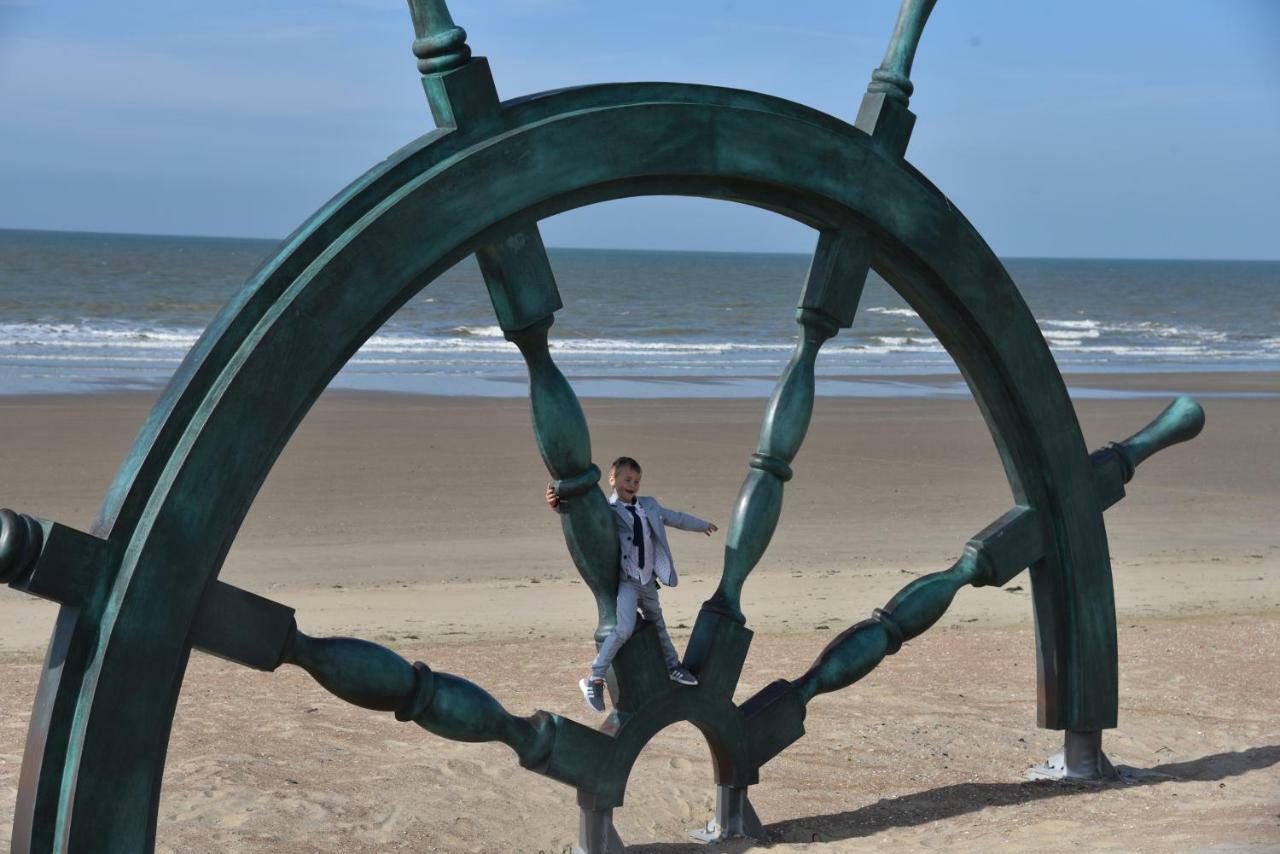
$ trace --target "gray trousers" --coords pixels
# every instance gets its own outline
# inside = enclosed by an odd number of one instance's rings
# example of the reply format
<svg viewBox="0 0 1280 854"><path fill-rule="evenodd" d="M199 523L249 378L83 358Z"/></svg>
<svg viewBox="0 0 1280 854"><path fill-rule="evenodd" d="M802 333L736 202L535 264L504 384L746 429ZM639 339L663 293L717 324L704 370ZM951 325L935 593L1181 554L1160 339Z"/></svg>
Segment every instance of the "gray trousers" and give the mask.
<svg viewBox="0 0 1280 854"><path fill-rule="evenodd" d="M668 669L673 668L679 664L679 659L668 633L659 601L656 582L652 579L645 585L624 576L620 579L616 609L617 617L616 625L602 644L591 668L592 679L603 679L616 653L636 629L638 608L644 618L655 625Z"/></svg>

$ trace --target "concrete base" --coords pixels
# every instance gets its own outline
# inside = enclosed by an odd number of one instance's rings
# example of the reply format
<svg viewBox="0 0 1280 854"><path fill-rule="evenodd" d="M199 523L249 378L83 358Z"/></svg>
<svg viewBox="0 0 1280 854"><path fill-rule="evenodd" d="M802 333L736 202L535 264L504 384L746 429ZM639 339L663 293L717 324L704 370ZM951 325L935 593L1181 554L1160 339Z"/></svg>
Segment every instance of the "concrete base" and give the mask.
<svg viewBox="0 0 1280 854"><path fill-rule="evenodd" d="M1041 765L1033 766L1027 773L1027 779L1095 785L1121 780L1119 774L1102 751L1102 731L1084 732L1065 731L1064 748Z"/></svg>
<svg viewBox="0 0 1280 854"><path fill-rule="evenodd" d="M762 842L768 841L765 831L749 800L746 787L738 788L726 786L717 786L715 818L703 828L689 832L691 837L706 843L714 843L736 838L749 838Z"/></svg>

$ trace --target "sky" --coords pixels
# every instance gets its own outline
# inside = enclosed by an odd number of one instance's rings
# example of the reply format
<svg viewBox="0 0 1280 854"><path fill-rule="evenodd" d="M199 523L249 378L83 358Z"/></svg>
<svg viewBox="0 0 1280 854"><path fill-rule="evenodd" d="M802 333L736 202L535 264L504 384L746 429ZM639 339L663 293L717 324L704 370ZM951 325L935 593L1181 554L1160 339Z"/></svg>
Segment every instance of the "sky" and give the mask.
<svg viewBox="0 0 1280 854"><path fill-rule="evenodd" d="M0 227L280 238L351 180L432 126L410 48L412 29L404 0L224 0L218 3L0 0ZM1280 3L1269 0L1075 0L1053 3L940 0L924 33L912 75L917 122L907 158L947 194L1001 256L1280 259ZM632 80L699 82L757 90L804 103L852 122L871 71L879 64L898 8L893 0L813 0L784 4L739 0L609 3L568 0L454 0L450 8L476 54L488 57L503 98L579 84ZM803 252L813 249L813 231L771 213L708 200L652 198L612 202L542 222L550 246Z"/></svg>

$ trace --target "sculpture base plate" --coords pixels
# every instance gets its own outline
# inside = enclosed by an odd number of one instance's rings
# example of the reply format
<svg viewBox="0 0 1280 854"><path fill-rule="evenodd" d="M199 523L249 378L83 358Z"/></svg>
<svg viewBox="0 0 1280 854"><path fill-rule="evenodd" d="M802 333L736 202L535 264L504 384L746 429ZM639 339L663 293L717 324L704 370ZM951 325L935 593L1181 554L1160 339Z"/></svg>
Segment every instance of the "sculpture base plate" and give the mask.
<svg viewBox="0 0 1280 854"><path fill-rule="evenodd" d="M1027 779L1085 785L1100 786L1108 782L1120 781L1121 777L1101 749L1101 731L1085 732L1065 731L1064 748L1053 755L1046 762L1032 767L1026 772Z"/></svg>
<svg viewBox="0 0 1280 854"><path fill-rule="evenodd" d="M768 838L761 823L750 802L745 787L717 786L717 799L715 817L703 828L690 831L689 836L698 841L710 844L737 838L748 838L761 842L768 843Z"/></svg>

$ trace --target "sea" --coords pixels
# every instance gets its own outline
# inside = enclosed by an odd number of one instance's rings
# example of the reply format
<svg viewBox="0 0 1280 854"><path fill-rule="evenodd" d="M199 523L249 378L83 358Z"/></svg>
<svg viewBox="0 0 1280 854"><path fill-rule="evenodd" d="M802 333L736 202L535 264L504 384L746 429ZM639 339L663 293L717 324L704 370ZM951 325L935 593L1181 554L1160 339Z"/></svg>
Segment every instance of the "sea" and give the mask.
<svg viewBox="0 0 1280 854"><path fill-rule="evenodd" d="M154 390L166 383L202 330L278 243L270 240L0 230L0 395ZM564 303L552 329L553 355L580 395L614 397L766 397L792 352L798 331L794 308L810 259L802 254L642 251L552 248L549 253ZM1102 373L1241 372L1280 371L1280 262L1008 258L1008 266L1076 396L1131 394L1090 387L1088 377ZM417 394L524 396L526 375L519 353L501 336L475 261L468 258L444 274L394 315L336 376L332 387ZM873 276L864 293L854 325L824 346L817 363L819 395L944 396L968 394L951 359L920 319L884 282Z"/></svg>

